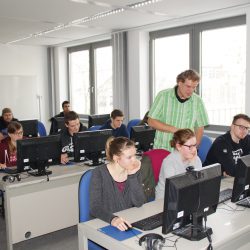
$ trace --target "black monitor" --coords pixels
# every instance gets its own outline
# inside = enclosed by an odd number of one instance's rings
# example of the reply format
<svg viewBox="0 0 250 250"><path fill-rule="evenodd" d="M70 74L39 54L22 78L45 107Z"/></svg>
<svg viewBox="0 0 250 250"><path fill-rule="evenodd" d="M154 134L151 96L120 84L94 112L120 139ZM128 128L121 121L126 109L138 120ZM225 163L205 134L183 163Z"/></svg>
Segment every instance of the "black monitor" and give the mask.
<svg viewBox="0 0 250 250"><path fill-rule="evenodd" d="M236 166L235 173L234 183L231 201L234 202L236 202L250 196L250 155L247 155L240 158L239 158Z"/></svg>
<svg viewBox="0 0 250 250"><path fill-rule="evenodd" d="M88 128L89 128L96 125L103 125L107 122L106 121L110 119L110 114L101 114L99 115L89 115L88 122Z"/></svg>
<svg viewBox="0 0 250 250"><path fill-rule="evenodd" d="M73 136L74 152L74 161L77 162L83 161L84 162L88 165L92 166L103 164L105 161L105 148L107 139L112 136L112 130L110 129L104 129L106 130L87 131L76 133Z"/></svg>
<svg viewBox="0 0 250 250"><path fill-rule="evenodd" d="M61 130L65 128L65 121L64 117L54 117L54 121L52 122L54 122L53 127L54 125L53 130L54 130L53 133L58 134Z"/></svg>
<svg viewBox="0 0 250 250"><path fill-rule="evenodd" d="M174 176L166 179L164 204L162 233L165 234L171 232L190 240L199 240L212 234L212 228L204 228L203 221L210 214L215 212L216 210L219 199L221 176L221 168L220 164L214 164L195 171L197 170L190 171L183 174Z"/></svg>
<svg viewBox="0 0 250 250"><path fill-rule="evenodd" d="M26 137L37 137L38 135L38 120L34 120L36 119L32 120L23 120L18 122L22 125L23 129L23 136Z"/></svg>
<svg viewBox="0 0 250 250"><path fill-rule="evenodd" d="M142 125L140 126L133 126L131 129L130 139L134 141L137 149L137 152L140 153L145 152L153 148L154 139L156 130L146 125Z"/></svg>
<svg viewBox="0 0 250 250"><path fill-rule="evenodd" d="M17 141L17 171L22 172L27 170L31 174L37 176L52 174L50 173L52 172L45 169L51 165L55 165L60 163L61 148L60 143L60 135L54 135L52 136L48 136L18 140Z"/></svg>

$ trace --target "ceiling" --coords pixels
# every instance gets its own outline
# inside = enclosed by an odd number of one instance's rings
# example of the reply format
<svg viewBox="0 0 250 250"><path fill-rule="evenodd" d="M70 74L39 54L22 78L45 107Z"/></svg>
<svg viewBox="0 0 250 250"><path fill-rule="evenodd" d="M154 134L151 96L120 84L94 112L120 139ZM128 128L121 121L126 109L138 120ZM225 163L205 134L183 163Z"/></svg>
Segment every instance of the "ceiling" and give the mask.
<svg viewBox="0 0 250 250"><path fill-rule="evenodd" d="M133 4L146 1L138 0L0 0L0 44L44 45L51 46L65 43L94 36L125 30L182 17L228 8L239 6L243 6L249 4L250 0L211 0L207 1L195 0L151 0L156 2L142 6L137 8L133 8ZM121 8L125 10L114 14L110 14L105 16L109 11L122 9ZM103 17L95 19L101 12Z"/></svg>

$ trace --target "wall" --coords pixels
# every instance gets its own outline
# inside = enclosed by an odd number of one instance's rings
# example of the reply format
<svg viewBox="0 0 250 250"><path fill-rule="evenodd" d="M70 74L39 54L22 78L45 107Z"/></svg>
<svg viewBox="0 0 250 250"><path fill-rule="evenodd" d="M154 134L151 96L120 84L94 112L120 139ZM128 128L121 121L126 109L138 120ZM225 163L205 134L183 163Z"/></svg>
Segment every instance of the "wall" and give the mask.
<svg viewBox="0 0 250 250"><path fill-rule="evenodd" d="M37 90L37 95L41 96L41 101L40 114L37 114L37 117L41 117L41 121L45 124L48 130L49 124L48 120L50 116L49 109L49 93L48 80L47 57L47 48L45 47L26 46L8 45L0 45L0 76L21 76L31 76L36 78ZM23 99L23 102L29 103L29 89L23 89L23 92L26 94L27 98ZM11 93L9 93L10 97L10 103L9 107L15 110L14 104L11 100ZM0 109L4 108L1 104L1 99L0 102ZM32 103L29 105L39 105L36 103ZM14 116L18 118L18 114L14 113ZM26 118L30 118L28 113ZM8 86L5 87L8 88Z"/></svg>

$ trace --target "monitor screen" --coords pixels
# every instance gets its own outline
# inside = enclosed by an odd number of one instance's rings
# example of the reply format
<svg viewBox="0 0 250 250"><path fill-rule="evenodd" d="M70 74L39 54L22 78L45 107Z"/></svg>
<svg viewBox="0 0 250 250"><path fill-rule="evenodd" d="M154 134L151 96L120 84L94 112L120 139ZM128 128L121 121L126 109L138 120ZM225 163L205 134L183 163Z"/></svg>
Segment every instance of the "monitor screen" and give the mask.
<svg viewBox="0 0 250 250"><path fill-rule="evenodd" d="M103 125L107 122L106 121L110 119L110 114L101 114L99 115L89 115L88 124L88 128L89 128L96 125Z"/></svg>
<svg viewBox="0 0 250 250"><path fill-rule="evenodd" d="M38 135L38 120L23 120L18 122L22 123L21 124L23 128L23 133L24 131L23 136L26 137L37 137Z"/></svg>
<svg viewBox="0 0 250 250"><path fill-rule="evenodd" d="M87 131L76 133L75 133L73 137L74 151L74 162L78 162L82 161L89 165L99 165L105 162L105 155L106 157L105 150L106 142L109 137L112 136L112 131L111 129L107 129L105 130Z"/></svg>
<svg viewBox="0 0 250 250"><path fill-rule="evenodd" d="M60 135L52 135L54 136L49 136L17 140L17 171L20 172L26 171L26 170L31 174L39 176L43 175L47 175L52 172L45 169L51 165L55 165L60 163L61 148L60 143ZM29 171L27 170L36 170L34 171Z"/></svg>
<svg viewBox="0 0 250 250"><path fill-rule="evenodd" d="M236 202L250 196L250 155L246 155L238 159L238 160L235 171L235 176L233 189L231 201L234 202Z"/></svg>
<svg viewBox="0 0 250 250"><path fill-rule="evenodd" d="M131 132L130 139L134 141L137 149L137 152L140 153L145 152L153 148L154 139L156 130L151 127L143 125L139 126L134 126L131 128Z"/></svg>
<svg viewBox="0 0 250 250"><path fill-rule="evenodd" d="M166 234L173 231L173 233L188 239L191 240L199 240L207 236L207 233L211 235L212 233L212 228L203 228L203 220L208 215L215 212L216 210L219 199L221 176L221 168L220 164L214 164L195 171L197 170L190 171L183 174L174 176L166 179L164 204L162 233Z"/></svg>
<svg viewBox="0 0 250 250"><path fill-rule="evenodd" d="M54 117L54 121L52 122L54 122L54 126L53 131L54 129L53 133L57 134L58 133L64 128L65 128L65 122L64 117Z"/></svg>

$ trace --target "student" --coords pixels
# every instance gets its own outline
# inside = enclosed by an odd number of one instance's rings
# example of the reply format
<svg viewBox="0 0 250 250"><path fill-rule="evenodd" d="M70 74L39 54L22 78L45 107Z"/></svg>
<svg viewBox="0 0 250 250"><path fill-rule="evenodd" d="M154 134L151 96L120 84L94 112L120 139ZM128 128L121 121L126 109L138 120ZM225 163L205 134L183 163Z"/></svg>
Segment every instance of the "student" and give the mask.
<svg viewBox="0 0 250 250"><path fill-rule="evenodd" d="M7 126L8 137L7 137L1 141L0 146L0 169L3 169L7 167L11 167L16 166L17 158L17 154L16 156L17 150L16 145L16 141L23 138L23 130L22 125L18 122L14 121L9 123L8 128Z"/></svg>
<svg viewBox="0 0 250 250"><path fill-rule="evenodd" d="M2 111L2 116L0 118L0 141L6 137L7 137L8 133L7 132L7 127L11 121L18 121L17 119L13 117L13 114L10 108L4 108Z"/></svg>
<svg viewBox="0 0 250 250"><path fill-rule="evenodd" d="M193 131L189 129L180 129L174 133L172 140L170 142L170 146L175 150L163 160L160 172L159 179L158 183L156 187L156 199L164 198L165 186L165 179L171 177L175 175L181 174L186 172L186 168L190 166L194 167L196 169L202 169L202 164L200 159L197 155L197 143L195 135Z"/></svg>
<svg viewBox="0 0 250 250"><path fill-rule="evenodd" d="M49 134L51 135L53 134L57 134L58 131L55 130L57 129L56 126L55 118L58 117L64 117L66 113L69 113L67 112L71 111L71 109L70 102L68 101L63 101L62 104L62 109L64 110L50 119L51 123L50 132Z"/></svg>
<svg viewBox="0 0 250 250"><path fill-rule="evenodd" d="M115 138L111 137L107 142L106 147L106 153L109 163L94 169L93 172L90 184L90 212L91 216L98 218L107 222L122 231L127 230L127 225L131 228L131 224L125 219L114 215L114 213L132 207L139 207L143 204L145 199L142 186L140 179L140 161L136 159L136 151L134 142L124 137L119 137Z"/></svg>
<svg viewBox="0 0 250 250"><path fill-rule="evenodd" d="M150 110L149 114L148 125L156 129L156 133L154 141L154 148L162 148L172 152L169 142L176 131L181 128L189 128L196 132L197 145L199 145L203 134L204 126L208 124L208 116L201 97L194 93L199 83L200 77L196 71L192 70L186 70L178 75L176 79L177 85L173 88L167 89L159 92Z"/></svg>
<svg viewBox="0 0 250 250"><path fill-rule="evenodd" d="M70 111L65 114L65 128L60 132L62 153L61 156L61 162L62 164L66 164L69 160L69 157L73 157L74 148L73 145L73 134L81 131L85 131L88 129L80 123L79 117L77 113L73 111Z"/></svg>
<svg viewBox="0 0 250 250"><path fill-rule="evenodd" d="M236 114L233 119L230 130L224 134L216 138L211 147L208 153L205 161L203 166L209 165L215 163L220 163L221 165L223 175L235 176L235 170L237 167L237 162L240 157L245 155L250 154L250 136L248 133L250 129L250 117L244 114Z"/></svg>
<svg viewBox="0 0 250 250"><path fill-rule="evenodd" d="M114 137L118 137L121 136L129 138L129 133L126 126L123 123L124 115L122 111L118 109L114 109L111 113L110 117L112 117L99 129L112 129L112 134Z"/></svg>

